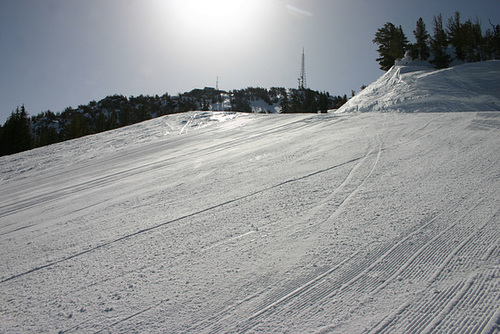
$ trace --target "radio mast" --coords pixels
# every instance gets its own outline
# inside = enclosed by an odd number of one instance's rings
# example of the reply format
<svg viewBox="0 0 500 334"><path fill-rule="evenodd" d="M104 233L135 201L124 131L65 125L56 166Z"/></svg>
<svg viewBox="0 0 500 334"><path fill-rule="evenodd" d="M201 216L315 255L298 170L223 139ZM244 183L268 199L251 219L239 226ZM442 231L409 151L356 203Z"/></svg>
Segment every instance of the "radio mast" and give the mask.
<svg viewBox="0 0 500 334"><path fill-rule="evenodd" d="M306 81L305 61L305 56L304 47L303 49L302 56L301 67L300 76L298 80L299 84L299 90L304 90L307 88Z"/></svg>

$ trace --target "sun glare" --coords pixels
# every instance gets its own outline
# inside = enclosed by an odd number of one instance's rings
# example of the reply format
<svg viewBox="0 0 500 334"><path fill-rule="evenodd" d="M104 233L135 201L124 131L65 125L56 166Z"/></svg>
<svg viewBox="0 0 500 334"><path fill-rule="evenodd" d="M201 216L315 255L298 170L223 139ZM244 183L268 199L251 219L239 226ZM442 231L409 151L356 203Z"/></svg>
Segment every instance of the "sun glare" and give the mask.
<svg viewBox="0 0 500 334"><path fill-rule="evenodd" d="M231 34L244 32L245 28L252 24L252 21L258 19L259 10L262 10L262 0L183 0L181 1L175 1L174 9L176 13L177 19L182 23L182 28L186 31L200 36L212 34Z"/></svg>

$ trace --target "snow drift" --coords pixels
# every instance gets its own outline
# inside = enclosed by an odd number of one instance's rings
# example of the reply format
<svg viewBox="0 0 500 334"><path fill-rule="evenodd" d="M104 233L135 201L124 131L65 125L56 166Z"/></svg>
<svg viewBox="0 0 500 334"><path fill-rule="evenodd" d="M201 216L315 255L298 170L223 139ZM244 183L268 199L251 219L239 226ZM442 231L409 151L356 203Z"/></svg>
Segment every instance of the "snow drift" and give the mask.
<svg viewBox="0 0 500 334"><path fill-rule="evenodd" d="M438 112L461 111L487 111L500 109L500 60L493 60L484 62L463 64L444 69L437 70L425 62L419 62L401 61L339 109L338 112L367 112L372 111L395 112Z"/></svg>

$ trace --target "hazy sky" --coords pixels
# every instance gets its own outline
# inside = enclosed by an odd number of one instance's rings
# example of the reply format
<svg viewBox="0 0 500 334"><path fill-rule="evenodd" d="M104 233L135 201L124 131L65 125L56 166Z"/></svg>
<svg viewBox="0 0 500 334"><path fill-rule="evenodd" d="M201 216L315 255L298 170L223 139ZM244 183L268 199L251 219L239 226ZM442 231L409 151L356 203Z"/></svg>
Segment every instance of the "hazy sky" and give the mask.
<svg viewBox="0 0 500 334"><path fill-rule="evenodd" d="M131 95L160 95L167 92L171 95L207 86L214 86L219 76L219 89L228 90L250 87L296 87L303 46L306 54L307 85L314 90L327 91L335 95L349 94L352 89L359 91L361 85L371 83L383 73L378 68L376 47L372 42L376 30L389 21L401 26L412 43L416 20L421 16L431 32L433 16L442 13L445 23L458 9L464 19L478 17L486 29L489 25L488 18L495 24L500 23L500 3L496 0L424 0L412 1L390 0L100 0L0 0L0 123L3 124L10 113L23 103L30 116L49 109L55 112L114 94Z"/></svg>

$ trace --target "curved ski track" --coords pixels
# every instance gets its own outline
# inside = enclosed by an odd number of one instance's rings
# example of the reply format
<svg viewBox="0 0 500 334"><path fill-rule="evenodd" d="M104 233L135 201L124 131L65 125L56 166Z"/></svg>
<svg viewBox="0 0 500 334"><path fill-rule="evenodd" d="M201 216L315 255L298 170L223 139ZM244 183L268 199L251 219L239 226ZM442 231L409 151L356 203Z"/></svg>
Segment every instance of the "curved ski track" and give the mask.
<svg viewBox="0 0 500 334"><path fill-rule="evenodd" d="M145 228L109 241L85 250L25 271L0 280L0 284L11 280L61 263L133 237L197 215L249 198L278 187L317 175L357 161L365 157L357 157L345 162L340 163L312 173L278 183L246 195L229 200L165 222L164 223ZM59 198L67 194L85 190L103 186L114 181L155 169L168 167L165 160L132 168L90 181L65 188L61 190L51 192L40 198L36 197L31 198L25 201L20 201L13 204L14 208L8 209L2 215L8 215L18 210L22 210L39 204ZM285 131L293 131L308 126L307 119L296 121L267 130L255 133L251 137L245 136L241 136L224 143L218 144L201 149L197 154L208 154L244 143L249 142L253 138ZM1 236L16 231L0 232ZM187 156L191 155L192 151L184 154ZM15 230L20 230L27 227L23 227Z"/></svg>
<svg viewBox="0 0 500 334"><path fill-rule="evenodd" d="M500 269L497 260L500 254L500 211L485 204L482 199L470 198L428 221L394 245L382 246L370 254L358 251L329 269L321 269L291 286L284 287L265 302L256 306L251 317L244 319L228 315L241 305L237 304L193 327L188 331L214 333L222 331L238 333L271 330L275 319L313 318L318 314L341 315L345 313L345 306L356 302L360 293L371 292L373 300L381 290L395 281L399 284L420 280L428 282L411 302L406 304L395 314L365 333L425 333L448 332L456 327L459 318L461 333L481 332L495 317L500 299L498 280ZM474 260L479 257L492 268L486 272L474 273ZM478 212L488 212L490 218L478 226L469 217ZM448 278L464 271L463 279L448 287ZM469 314L471 308L478 310ZM293 331L293 321L289 328ZM371 298L360 304L370 302ZM468 271L474 274L467 276Z"/></svg>
<svg viewBox="0 0 500 334"><path fill-rule="evenodd" d="M357 252L330 268L320 268L300 281L279 289L263 302L254 307L250 317L243 319L236 316L240 303L222 311L189 329L190 332L216 333L221 331L238 333L249 332L267 332L272 330L272 324L281 319L313 319L319 314L328 314L349 316L345 311L345 305L356 304L361 293L372 292L369 300L359 301L360 305L371 302L382 290L395 282L400 285L414 281L424 281L428 284L421 288L413 300L402 305L397 312L371 329L367 329L365 333L430 333L455 331L460 323L460 333L481 332L498 326L498 306L500 302L500 291L497 278L500 272L498 261L500 250L500 212L487 194L478 197L472 195L429 220L394 244L385 245L370 253ZM492 268L486 272L474 272L474 261L478 257ZM369 174L344 200L349 199L372 173L383 149L379 148L376 160ZM442 285L446 286L451 276L463 272L464 278L444 289L440 289ZM345 187L352 174L359 166L366 156L351 171L342 184L332 194ZM329 324L324 332L334 331L337 325ZM481 225L471 217L484 216ZM294 332L294 324L291 320L288 329ZM327 323L337 323L333 316ZM467 314L471 308L478 311ZM296 330L301 331L305 329L299 326ZM330 195L324 203L331 201Z"/></svg>
<svg viewBox="0 0 500 334"><path fill-rule="evenodd" d="M343 332L342 324L356 312L370 306L375 309L378 301L390 299L392 290L409 289L408 300L394 307L395 311L381 319L368 321L359 332L368 333L499 333L500 273L500 212L494 190L474 190L434 216L423 221L398 239L378 245L370 250L361 249L329 266L318 267L295 280L269 286L229 305L212 310L211 315L184 328L184 332L201 333L220 333L271 332L276 322L285 321L281 325L290 332L304 332L303 323L323 324L322 333ZM370 149L363 155L256 191L114 239L97 246L8 277L1 280L1 284L132 238L139 235L258 195L262 193L321 175L343 166L352 166L342 182L300 219L315 222L306 228L312 229L334 219L368 182L383 158L384 150L407 143L437 130L421 133L428 128L430 122L406 136L404 142L385 147L380 135L374 138ZM104 186L117 180L155 169L167 168L170 158L115 172L94 180L77 184L37 197L33 197L0 207L0 218L23 209L63 197L67 194ZM308 125L306 118L257 133L252 137L242 136L201 149L197 154L208 154L250 141L257 136L296 130ZM164 305L162 300L113 321L94 333L103 332ZM201 251L220 246L231 240L224 240ZM496 123L487 123L486 127L497 129ZM78 329L77 325L62 332L70 332ZM21 227L1 234L15 232L26 227ZM477 121L474 126L484 126L483 122ZM293 319L302 319L300 324ZM194 152L186 152L186 157Z"/></svg>
<svg viewBox="0 0 500 334"><path fill-rule="evenodd" d="M356 194L373 172L380 158L382 150L380 139L377 136L376 143L364 156L350 162L358 161L347 175L343 182L326 197L303 218L303 220L310 220L318 223L310 224L306 228L313 228L329 219L340 212L345 203ZM277 291L258 304L252 312L252 320L257 318L264 314L268 311L295 298L304 292L315 287L323 279L341 267L347 262L357 256L359 252L355 253L330 268L319 268L300 280L295 282L291 285L283 287L272 287ZM246 301L254 299L267 291L261 291L250 296L245 300L230 307L219 311L208 319L204 319L201 323L197 323L188 329L191 332L214 332L225 331L231 327L231 320L236 318L228 317L232 312ZM357 181L353 183L354 174L360 169L367 166L371 167ZM367 162L367 158L374 155L373 161ZM279 230L286 230L291 226L284 226ZM332 205L336 207L333 209L324 207ZM313 176L320 173L316 172L308 176ZM244 331L244 328L238 328L238 331ZM327 172L329 169L320 172ZM236 326L238 324L234 323L232 325Z"/></svg>
<svg viewBox="0 0 500 334"><path fill-rule="evenodd" d="M159 160L151 163L143 164L130 168L125 168L116 172L112 172L105 176L97 178L90 176L89 180L82 181L59 189L55 191L47 192L43 191L44 187L49 184L66 175L78 175L78 171L83 169L87 166L78 166L67 171L60 172L44 177L44 184L38 187L43 190L42 194L30 195L28 198L4 205L0 205L0 218L10 215L18 211L59 199L69 194L73 194L87 190L103 187L107 185L123 179L133 177L139 174L167 168L172 165L172 160L191 156L194 154L199 155L210 154L248 142L265 135L276 134L286 131L294 131L307 126L307 120L298 120L282 125L273 127L269 129L253 133L249 136L245 134L230 139L224 142L206 146L195 151L181 152L180 154ZM135 156L143 156L148 152L157 153L158 149L165 145L164 143L156 143L147 148L142 148L138 151L131 153L124 153L128 159L133 161ZM107 164L115 158L108 158L98 162L98 166ZM175 146L177 140L183 142L184 138L168 141L168 146ZM37 189L30 188L30 192L35 194ZM121 159L125 155L119 155ZM195 136L200 134L195 132Z"/></svg>

